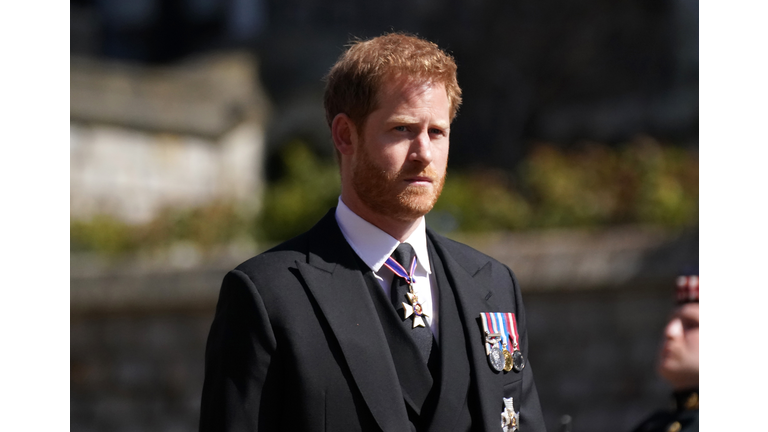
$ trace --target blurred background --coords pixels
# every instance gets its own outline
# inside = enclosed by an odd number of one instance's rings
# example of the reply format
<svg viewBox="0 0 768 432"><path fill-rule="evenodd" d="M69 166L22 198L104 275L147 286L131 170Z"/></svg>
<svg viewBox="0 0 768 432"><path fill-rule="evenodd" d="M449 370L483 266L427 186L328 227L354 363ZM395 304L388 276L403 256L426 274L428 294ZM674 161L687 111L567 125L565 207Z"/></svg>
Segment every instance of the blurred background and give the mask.
<svg viewBox="0 0 768 432"><path fill-rule="evenodd" d="M71 431L193 431L197 429L206 339L224 273L245 259L311 227L337 200L339 181L322 106L323 77L352 38L366 39L393 30L414 33L437 43L455 57L465 100L452 127L451 161L443 196L427 218L432 228L498 258L514 270L522 285L528 316L530 357L549 431L627 431L654 409L667 406L668 386L655 375L654 365L663 326L672 307L674 278L684 267L698 264L698 1L690 0L565 1L435 0L373 2L290 0L79 0L70 2L70 295Z"/></svg>

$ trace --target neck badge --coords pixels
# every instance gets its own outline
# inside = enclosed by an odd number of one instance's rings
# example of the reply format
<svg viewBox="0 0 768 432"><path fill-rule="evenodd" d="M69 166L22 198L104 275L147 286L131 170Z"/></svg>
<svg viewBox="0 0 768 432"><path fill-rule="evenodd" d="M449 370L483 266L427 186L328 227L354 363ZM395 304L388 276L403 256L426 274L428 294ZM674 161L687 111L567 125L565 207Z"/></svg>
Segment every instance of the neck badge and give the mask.
<svg viewBox="0 0 768 432"><path fill-rule="evenodd" d="M417 262L417 257L414 255L410 268L410 273L405 270L402 265L391 257L386 260L384 265L392 271L396 277L401 277L405 279L408 284L409 291L407 294L410 304L402 302L404 310L404 315L403 319L407 319L413 315L413 323L412 328L421 327L426 327L424 319L428 317L424 312L418 298L413 289L414 277L413 277Z"/></svg>

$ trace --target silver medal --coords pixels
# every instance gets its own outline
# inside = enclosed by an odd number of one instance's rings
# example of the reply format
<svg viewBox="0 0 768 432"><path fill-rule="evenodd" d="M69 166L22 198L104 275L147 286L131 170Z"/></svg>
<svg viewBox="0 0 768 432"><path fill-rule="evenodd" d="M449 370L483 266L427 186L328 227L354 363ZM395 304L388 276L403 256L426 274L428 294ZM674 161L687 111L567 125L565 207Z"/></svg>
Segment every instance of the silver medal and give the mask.
<svg viewBox="0 0 768 432"><path fill-rule="evenodd" d="M499 372L504 371L505 361L503 353L498 344L494 344L490 349L489 357L489 361L493 369Z"/></svg>
<svg viewBox="0 0 768 432"><path fill-rule="evenodd" d="M512 358L513 364L512 368L517 372L521 372L525 365L524 360L524 359L521 352L520 351L515 349L512 354Z"/></svg>

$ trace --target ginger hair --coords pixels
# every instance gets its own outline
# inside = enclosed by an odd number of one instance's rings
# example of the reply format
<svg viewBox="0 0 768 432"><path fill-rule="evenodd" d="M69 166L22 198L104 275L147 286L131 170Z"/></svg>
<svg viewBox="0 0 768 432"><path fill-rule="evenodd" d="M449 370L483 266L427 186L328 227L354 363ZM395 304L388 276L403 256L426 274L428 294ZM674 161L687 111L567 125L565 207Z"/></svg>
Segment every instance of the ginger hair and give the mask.
<svg viewBox="0 0 768 432"><path fill-rule="evenodd" d="M441 50L436 44L413 35L401 33L390 33L368 40L353 41L333 66L325 78L326 84L324 99L327 123L330 127L335 117L341 112L349 116L358 131L362 131L368 115L376 109L378 104L378 93L384 82L403 77L418 82L441 83L445 86L450 106L450 120L453 121L461 103L461 91L457 81L457 68L453 57Z"/></svg>

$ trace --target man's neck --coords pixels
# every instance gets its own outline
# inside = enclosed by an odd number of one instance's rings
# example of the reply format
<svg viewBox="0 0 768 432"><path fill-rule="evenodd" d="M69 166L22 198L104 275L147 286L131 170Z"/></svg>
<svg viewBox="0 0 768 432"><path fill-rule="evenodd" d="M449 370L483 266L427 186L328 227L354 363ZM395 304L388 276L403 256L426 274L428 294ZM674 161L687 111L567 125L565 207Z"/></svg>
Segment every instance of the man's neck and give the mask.
<svg viewBox="0 0 768 432"><path fill-rule="evenodd" d="M420 218L407 221L397 219L374 212L359 200L354 197L345 196L342 192L342 200L348 208L363 219L375 226L399 241L402 242L410 237L410 235L419 227Z"/></svg>

